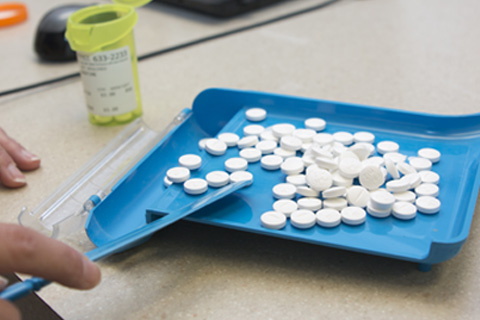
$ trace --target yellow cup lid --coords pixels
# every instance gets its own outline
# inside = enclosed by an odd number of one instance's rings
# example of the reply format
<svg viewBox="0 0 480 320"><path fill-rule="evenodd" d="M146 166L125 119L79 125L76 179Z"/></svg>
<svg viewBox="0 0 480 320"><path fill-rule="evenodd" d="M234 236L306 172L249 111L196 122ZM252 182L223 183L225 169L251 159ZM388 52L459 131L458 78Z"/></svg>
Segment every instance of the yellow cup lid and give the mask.
<svg viewBox="0 0 480 320"><path fill-rule="evenodd" d="M121 4L128 5L135 7L140 7L152 1L150 0L111 0L115 3Z"/></svg>

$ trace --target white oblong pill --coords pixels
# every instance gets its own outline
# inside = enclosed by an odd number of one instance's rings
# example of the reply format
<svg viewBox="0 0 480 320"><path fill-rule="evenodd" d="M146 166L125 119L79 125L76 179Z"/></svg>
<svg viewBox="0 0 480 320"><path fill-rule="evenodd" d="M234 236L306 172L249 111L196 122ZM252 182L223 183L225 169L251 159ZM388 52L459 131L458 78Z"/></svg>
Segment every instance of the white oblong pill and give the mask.
<svg viewBox="0 0 480 320"><path fill-rule="evenodd" d="M359 207L351 206L349 207L343 208L341 211L341 219L343 223L350 225L359 225L365 222L366 218L366 214L365 210Z"/></svg>
<svg viewBox="0 0 480 320"><path fill-rule="evenodd" d="M249 136L253 135L256 136L260 136L261 133L264 132L265 128L263 126L256 124L252 124L254 125L248 125L243 128L243 132L244 136Z"/></svg>
<svg viewBox="0 0 480 320"><path fill-rule="evenodd" d="M202 162L202 158L200 156L193 154L188 154L181 156L178 161L180 166L182 166L188 168L189 170L193 170L197 169L201 166Z"/></svg>
<svg viewBox="0 0 480 320"><path fill-rule="evenodd" d="M353 206L361 207L362 208L366 207L370 199L370 192L366 189L364 187L358 186L351 186L347 191L346 198L349 204Z"/></svg>
<svg viewBox="0 0 480 320"><path fill-rule="evenodd" d="M404 162L400 162L396 164L396 167L400 173L401 172L404 176L405 175L412 173L416 173L417 171L410 165Z"/></svg>
<svg viewBox="0 0 480 320"><path fill-rule="evenodd" d="M376 218L385 218L391 215L391 208L385 209L379 209L375 207L369 202L366 209L367 213Z"/></svg>
<svg viewBox="0 0 480 320"><path fill-rule="evenodd" d="M440 211L441 204L440 200L430 196L420 196L415 202L415 204L419 212L426 214L434 214Z"/></svg>
<svg viewBox="0 0 480 320"><path fill-rule="evenodd" d="M258 162L261 158L262 157L262 153L259 149L250 147L251 148L246 148L242 149L239 153L240 157L248 161L246 162L253 163Z"/></svg>
<svg viewBox="0 0 480 320"><path fill-rule="evenodd" d="M188 168L182 167L176 167L169 169L166 174L168 179L172 182L175 183L181 183L189 179L190 177L190 171Z"/></svg>
<svg viewBox="0 0 480 320"><path fill-rule="evenodd" d="M292 185L299 186L303 186L307 184L306 180L306 176L303 174L296 174L292 175L288 175L286 178L287 183L294 184Z"/></svg>
<svg viewBox="0 0 480 320"><path fill-rule="evenodd" d="M420 177L422 182L425 183L439 184L440 177L436 172L430 171L423 171L419 172L419 174Z"/></svg>
<svg viewBox="0 0 480 320"><path fill-rule="evenodd" d="M167 176L165 176L163 182L164 180L164 186L168 188L168 187L172 185L174 183L170 180L169 180Z"/></svg>
<svg viewBox="0 0 480 320"><path fill-rule="evenodd" d="M327 189L331 187L333 182L331 174L326 170L320 168L314 165L308 167L306 173L306 178L308 186L316 191L322 191Z"/></svg>
<svg viewBox="0 0 480 320"><path fill-rule="evenodd" d="M401 162L405 162L407 158L407 156L398 152L387 152L389 153L385 153L383 156L384 159L388 159L392 161L396 164Z"/></svg>
<svg viewBox="0 0 480 320"><path fill-rule="evenodd" d="M417 207L413 204L409 202L405 202L401 201L395 203L392 208L392 214L395 218L403 220L408 220L412 219L416 217L417 209Z"/></svg>
<svg viewBox="0 0 480 320"><path fill-rule="evenodd" d="M276 185L272 188L273 196L278 199L293 199L295 196L297 190L296 186L293 185L288 183L281 183Z"/></svg>
<svg viewBox="0 0 480 320"><path fill-rule="evenodd" d="M356 158L355 158L348 157L343 159L339 162L338 170L341 175L347 178L351 178L352 179L358 177L360 173L363 168L361 161Z"/></svg>
<svg viewBox="0 0 480 320"><path fill-rule="evenodd" d="M277 124L273 126L272 127L272 131L273 135L279 138L286 136L292 135L295 129L296 129L294 125L286 123L280 123L282 124Z"/></svg>
<svg viewBox="0 0 480 320"><path fill-rule="evenodd" d="M292 213L290 217L290 221L292 225L293 226L300 229L305 229L310 228L314 226L316 222L316 217L314 213L312 211L304 209L300 209Z"/></svg>
<svg viewBox="0 0 480 320"><path fill-rule="evenodd" d="M281 165L283 162L283 158L279 156L275 155L266 155L268 156L263 156L261 159L261 167L266 170L276 170L280 169Z"/></svg>
<svg viewBox="0 0 480 320"><path fill-rule="evenodd" d="M381 155L391 152L398 152L399 150L399 146L396 142L390 141L382 141L377 144L377 149L378 153L383 154Z"/></svg>
<svg viewBox="0 0 480 320"><path fill-rule="evenodd" d="M274 152L274 151L278 146L277 142L276 141L268 140L263 140L259 142L254 146L259 150L260 150L263 155L270 154Z"/></svg>
<svg viewBox="0 0 480 320"><path fill-rule="evenodd" d="M210 187L218 188L227 185L229 182L229 175L227 172L223 171L212 171L207 174L205 178L207 182Z"/></svg>
<svg viewBox="0 0 480 320"><path fill-rule="evenodd" d="M282 138L280 140L280 145L283 149L291 151L297 151L301 149L302 145L302 140L293 136L282 136Z"/></svg>
<svg viewBox="0 0 480 320"><path fill-rule="evenodd" d="M373 165L366 165L368 166L363 166L362 170L360 172L359 177L359 181L362 186L370 190L374 190L378 188L384 184L385 180L384 175L380 167Z"/></svg>
<svg viewBox="0 0 480 320"><path fill-rule="evenodd" d="M224 155L227 149L227 145L224 142L217 139L211 139L206 142L205 146L205 150L210 154L216 156Z"/></svg>
<svg viewBox="0 0 480 320"><path fill-rule="evenodd" d="M299 128L301 129L295 129L294 133L293 131L293 136L299 139L304 143L311 142L313 141L313 137L316 135L316 131L312 129L305 129Z"/></svg>
<svg viewBox="0 0 480 320"><path fill-rule="evenodd" d="M230 133L226 132L228 133L223 133L217 136L219 140L224 142L227 146L228 147L235 147L240 139L238 135L234 133Z"/></svg>
<svg viewBox="0 0 480 320"><path fill-rule="evenodd" d="M317 224L323 227L330 228L332 228L339 225L341 221L341 215L339 211L334 209L328 208L320 210L316 213L316 218Z"/></svg>
<svg viewBox="0 0 480 320"><path fill-rule="evenodd" d="M260 218L262 226L269 229L276 229L274 230L282 229L286 224L286 217L284 214L274 211L268 211L264 213L263 213Z"/></svg>
<svg viewBox="0 0 480 320"><path fill-rule="evenodd" d="M345 196L347 189L343 186L335 186L337 187L332 187L321 192L324 199L331 198L335 198Z"/></svg>
<svg viewBox="0 0 480 320"><path fill-rule="evenodd" d="M389 192L384 189L379 189L379 190L371 192L370 195L370 202L373 208L376 208L382 210L386 210L391 209L391 208L395 202L395 197Z"/></svg>
<svg viewBox="0 0 480 320"><path fill-rule="evenodd" d="M334 186L340 186L349 187L353 185L353 179L344 177L337 171L336 171L332 173L332 181Z"/></svg>
<svg viewBox="0 0 480 320"><path fill-rule="evenodd" d="M247 110L246 109L245 115L248 121L257 122L264 120L266 118L267 114L266 110L261 108L251 108Z"/></svg>
<svg viewBox="0 0 480 320"><path fill-rule="evenodd" d="M387 182L386 185L386 189L391 192L402 192L406 191L410 189L410 186L408 181L404 179L400 179L396 180L392 180Z"/></svg>
<svg viewBox="0 0 480 320"><path fill-rule="evenodd" d="M328 133L317 133L313 138L313 142L320 146L324 146L332 144L334 141L333 135Z"/></svg>
<svg viewBox="0 0 480 320"><path fill-rule="evenodd" d="M319 197L319 192L314 190L313 189L306 186L297 186L297 191L296 189L297 194L298 194L305 197Z"/></svg>
<svg viewBox="0 0 480 320"><path fill-rule="evenodd" d="M320 118L309 118L305 120L304 123L305 128L310 129L317 131L322 131L325 129L326 125L326 121Z"/></svg>
<svg viewBox="0 0 480 320"><path fill-rule="evenodd" d="M396 201L402 201L407 202L414 203L416 199L416 195L414 192L410 191L405 191L403 192L399 192L393 193L394 198L395 196Z"/></svg>
<svg viewBox="0 0 480 320"><path fill-rule="evenodd" d="M253 182L253 174L247 171L236 171L230 174L230 182L233 183L246 181L250 182L246 185L248 186L252 184Z"/></svg>
<svg viewBox="0 0 480 320"><path fill-rule="evenodd" d="M279 147L281 148L275 148L273 154L281 157L284 159L291 157L296 156L296 152L295 151L287 150L283 148Z"/></svg>
<svg viewBox="0 0 480 320"><path fill-rule="evenodd" d="M273 207L274 211L279 212L283 214L287 217L290 217L292 213L298 209L298 206L296 202L292 200L286 199L281 199L279 200L278 200L273 203Z"/></svg>
<svg viewBox="0 0 480 320"><path fill-rule="evenodd" d="M188 194L193 195L197 195L205 193L208 189L208 184L206 180L199 178L194 178L186 181L185 182L183 186L184 186L184 191Z"/></svg>
<svg viewBox="0 0 480 320"><path fill-rule="evenodd" d="M247 136L240 139L237 143L237 147L241 149L255 146L259 141L258 137L253 135L254 136Z"/></svg>
<svg viewBox="0 0 480 320"><path fill-rule="evenodd" d="M413 189L420 185L422 181L421 182L421 177L419 173L411 173L402 177L400 180L403 180L407 182L409 186L409 189Z"/></svg>
<svg viewBox="0 0 480 320"><path fill-rule="evenodd" d="M393 179L398 179L400 178L400 174L395 164L392 160L388 159L384 159L385 166L387 171Z"/></svg>
<svg viewBox="0 0 480 320"><path fill-rule="evenodd" d="M334 209L340 211L344 208L348 206L348 203L346 199L342 198L328 198L330 199L325 199L323 202L323 207L325 208L329 208Z"/></svg>
<svg viewBox="0 0 480 320"><path fill-rule="evenodd" d="M297 204L299 209L304 209L314 211L320 210L322 207L322 202L319 198L313 197L304 197L297 200Z"/></svg>
<svg viewBox="0 0 480 320"><path fill-rule="evenodd" d="M338 131L333 134L334 141L336 141L346 146L350 145L354 142L354 138L352 134L348 132L344 131Z"/></svg>
<svg viewBox="0 0 480 320"><path fill-rule="evenodd" d="M298 157L292 157L284 160L284 161L281 165L281 170L284 174L288 175L299 174L303 172L304 170L304 163L302 159Z"/></svg>
<svg viewBox="0 0 480 320"><path fill-rule="evenodd" d="M439 151L433 148L423 148L419 150L418 151L418 156L429 160L433 163L437 163L440 160L441 154Z"/></svg>
<svg viewBox="0 0 480 320"><path fill-rule="evenodd" d="M428 159L427 159L420 157L409 157L409 164L418 172L423 171L427 171L431 169L432 167L432 162Z"/></svg>
<svg viewBox="0 0 480 320"><path fill-rule="evenodd" d="M420 197L421 196L428 196L437 197L439 193L439 187L435 184L426 183L422 183L414 189L415 193Z"/></svg>
<svg viewBox="0 0 480 320"><path fill-rule="evenodd" d="M375 140L375 135L369 132L361 131L360 132L356 132L353 136L354 136L354 141L358 143L358 142L362 142L369 143L373 144Z"/></svg>
<svg viewBox="0 0 480 320"><path fill-rule="evenodd" d="M233 157L235 158L230 158L225 161L224 164L226 171L230 172L241 171L245 171L248 167L248 161L243 158L237 157Z"/></svg>

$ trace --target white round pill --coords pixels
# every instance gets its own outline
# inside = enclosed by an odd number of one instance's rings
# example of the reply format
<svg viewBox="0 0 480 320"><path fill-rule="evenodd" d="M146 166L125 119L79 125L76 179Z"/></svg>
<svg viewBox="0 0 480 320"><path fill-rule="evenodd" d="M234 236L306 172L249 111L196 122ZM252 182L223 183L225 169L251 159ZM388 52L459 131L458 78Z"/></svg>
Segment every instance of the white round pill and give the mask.
<svg viewBox="0 0 480 320"><path fill-rule="evenodd" d="M409 163L417 172L430 170L432 167L432 162L428 159L427 159L420 157L411 157L407 160L409 160Z"/></svg>
<svg viewBox="0 0 480 320"><path fill-rule="evenodd" d="M400 173L401 172L404 176L405 175L412 173L416 173L417 172L414 167L413 167L405 162L400 162L396 164L396 167Z"/></svg>
<svg viewBox="0 0 480 320"><path fill-rule="evenodd" d="M303 160L305 166L307 167L311 165L315 164L315 159L313 159L313 158L309 156L304 154L302 157L302 161Z"/></svg>
<svg viewBox="0 0 480 320"><path fill-rule="evenodd" d="M186 181L185 182L183 186L184 186L184 191L188 194L193 195L197 195L205 193L208 189L208 184L206 180L199 178L194 178Z"/></svg>
<svg viewBox="0 0 480 320"><path fill-rule="evenodd" d="M296 174L292 175L288 175L286 178L287 183L294 184L292 185L299 186L304 186L307 184L306 180L306 176L303 174Z"/></svg>
<svg viewBox="0 0 480 320"><path fill-rule="evenodd" d="M318 157L316 158L315 159L315 163L316 163L318 167L328 170L332 171L337 169L338 167L338 163L336 158L334 159L323 157Z"/></svg>
<svg viewBox="0 0 480 320"><path fill-rule="evenodd" d="M421 182L421 177L419 173L411 173L402 177L400 180L406 181L408 183L409 187L408 189L413 189L420 185L422 181Z"/></svg>
<svg viewBox="0 0 480 320"><path fill-rule="evenodd" d="M180 183L185 181L189 179L190 177L190 171L188 168L182 167L175 167L170 169L169 169L166 174L168 179L172 182L175 183Z"/></svg>
<svg viewBox="0 0 480 320"><path fill-rule="evenodd" d="M375 135L369 132L361 131L362 132L357 132L353 135L354 139L354 141L358 143L359 142L372 143L370 144L374 143L375 139Z"/></svg>
<svg viewBox="0 0 480 320"><path fill-rule="evenodd" d="M216 156L224 155L227 149L227 145L224 142L217 139L211 139L206 142L205 146L205 150L210 154Z"/></svg>
<svg viewBox="0 0 480 320"><path fill-rule="evenodd" d="M280 144L281 148L286 149L284 150L296 151L300 150L302 146L302 140L293 136L283 136L280 140Z"/></svg>
<svg viewBox="0 0 480 320"><path fill-rule="evenodd" d="M353 182L353 179L344 177L337 171L336 171L332 173L332 181L334 186L341 186L348 187L352 186Z"/></svg>
<svg viewBox="0 0 480 320"><path fill-rule="evenodd" d="M301 129L296 129L293 134L293 136L300 139L304 143L311 142L316 134L316 131L312 129L305 129L299 128Z"/></svg>
<svg viewBox="0 0 480 320"><path fill-rule="evenodd" d="M273 204L273 209L277 212L283 213L286 217L290 217L291 214L298 209L298 206L296 202L292 200L286 199L282 199L275 201Z"/></svg>
<svg viewBox="0 0 480 320"><path fill-rule="evenodd" d="M277 142L276 141L268 140L263 140L259 142L254 146L259 150L260 150L263 155L273 153L274 151L278 146Z"/></svg>
<svg viewBox="0 0 480 320"><path fill-rule="evenodd" d="M296 156L296 152L295 151L287 150L283 148L276 148L273 153L278 156L282 157L284 159L291 157Z"/></svg>
<svg viewBox="0 0 480 320"><path fill-rule="evenodd" d="M334 155L328 150L327 150L320 146L315 144L313 144L311 148L311 152L312 152L314 157L319 157L333 159L334 157Z"/></svg>
<svg viewBox="0 0 480 320"><path fill-rule="evenodd" d="M268 156L263 156L261 159L261 167L266 170L276 170L280 169L281 165L283 162L283 158L279 156L275 155L266 155Z"/></svg>
<svg viewBox="0 0 480 320"><path fill-rule="evenodd" d="M223 171L211 171L213 172L209 172L206 176L206 180L209 186L212 187L216 188L224 186L228 184L229 182L229 175L227 172Z"/></svg>
<svg viewBox="0 0 480 320"><path fill-rule="evenodd" d="M358 143L348 148L348 150L356 154L358 158L358 159L362 161L367 159L372 153L372 148L371 150L372 147L374 152L374 146L370 144L364 143Z"/></svg>
<svg viewBox="0 0 480 320"><path fill-rule="evenodd" d="M358 186L351 186L347 191L346 197L349 204L353 206L361 207L362 208L366 207L370 199L370 192L366 189L364 187Z"/></svg>
<svg viewBox="0 0 480 320"><path fill-rule="evenodd" d="M366 214L365 210L359 207L351 206L349 207L343 208L341 211L341 219L343 223L350 225L359 225L365 222L366 218Z"/></svg>
<svg viewBox="0 0 480 320"><path fill-rule="evenodd" d="M167 176L165 176L163 182L164 180L164 186L168 188L170 186L174 183L173 182L169 180Z"/></svg>
<svg viewBox="0 0 480 320"><path fill-rule="evenodd" d="M435 184L425 183L423 183L414 189L416 194L420 197L421 196L430 196L434 197L438 196L439 192L439 187Z"/></svg>
<svg viewBox="0 0 480 320"><path fill-rule="evenodd" d="M314 211L320 210L322 207L322 202L319 198L313 197L303 197L297 200L297 204L299 209L304 209Z"/></svg>
<svg viewBox="0 0 480 320"><path fill-rule="evenodd" d="M426 214L433 214L439 212L441 206L441 202L437 199L433 197L429 196L421 196L415 201L415 205L416 205L419 212Z"/></svg>
<svg viewBox="0 0 480 320"><path fill-rule="evenodd" d="M200 150L201 148L201 150L205 149L206 145L206 143L210 140L215 138L202 138L204 139L199 140L198 145Z"/></svg>
<svg viewBox="0 0 480 320"><path fill-rule="evenodd" d="M245 171L248 167L248 161L242 158L238 157L234 157L234 158L227 159L224 163L224 164L226 171L230 172L241 171Z"/></svg>
<svg viewBox="0 0 480 320"><path fill-rule="evenodd" d="M398 179L396 180L392 180L387 182L386 185L386 189L391 192L402 192L406 191L410 189L410 186L408 181L404 179Z"/></svg>
<svg viewBox="0 0 480 320"><path fill-rule="evenodd" d="M400 174L395 164L392 160L388 159L384 159L384 163L387 171L393 179L398 179L400 178Z"/></svg>
<svg viewBox="0 0 480 320"><path fill-rule="evenodd" d="M228 147L232 147L236 146L239 140L240 139L238 135L234 133L223 133L219 135L218 136L218 140L223 141L227 146Z"/></svg>
<svg viewBox="0 0 480 320"><path fill-rule="evenodd" d="M253 135L254 136L247 136L240 139L237 143L238 148L243 149L243 148L252 147L256 145L259 141L258 137Z"/></svg>
<svg viewBox="0 0 480 320"><path fill-rule="evenodd" d="M375 207L369 202L367 205L366 211L372 216L378 218L385 218L391 215L391 208L385 209L379 209Z"/></svg>
<svg viewBox="0 0 480 320"><path fill-rule="evenodd" d="M321 192L324 199L341 197L346 195L347 189L343 186L335 186L337 187L332 187Z"/></svg>
<svg viewBox="0 0 480 320"><path fill-rule="evenodd" d="M403 220L409 220L415 218L417 210L417 207L411 203L409 202L405 202L401 201L395 203L392 208L392 214L395 218Z"/></svg>
<svg viewBox="0 0 480 320"><path fill-rule="evenodd" d="M374 190L378 188L384 184L385 180L384 175L382 171L379 166L373 165L366 165L368 166L363 166L362 170L360 172L359 177L359 181L362 186L370 190Z"/></svg>
<svg viewBox="0 0 480 320"><path fill-rule="evenodd" d="M264 140L278 142L279 138L274 135L271 128L267 128L260 134L260 138L263 142Z"/></svg>
<svg viewBox="0 0 480 320"><path fill-rule="evenodd" d="M308 186L317 191L322 191L327 189L331 187L333 182L331 173L326 170L322 169L315 165L311 165L313 166L308 167L306 173L306 178Z"/></svg>
<svg viewBox="0 0 480 320"><path fill-rule="evenodd" d="M277 229L275 230L282 229L286 224L286 216L283 214L278 212L272 211L268 211L264 213L263 213L260 218L262 226L269 229Z"/></svg>
<svg viewBox="0 0 480 320"><path fill-rule="evenodd" d="M419 150L418 151L418 156L429 160L433 163L437 163L440 160L441 154L438 150L431 148L423 148Z"/></svg>
<svg viewBox="0 0 480 320"><path fill-rule="evenodd" d="M305 197L319 197L319 192L314 190L313 189L306 186L297 186L297 191L296 189L297 194L298 194Z"/></svg>
<svg viewBox="0 0 480 320"><path fill-rule="evenodd" d="M320 118L309 118L304 121L305 128L311 129L317 131L321 131L325 129L326 125L326 121Z"/></svg>
<svg viewBox="0 0 480 320"><path fill-rule="evenodd" d="M192 170L198 169L201 165L202 163L202 159L200 156L193 154L188 154L181 156L178 161L181 167L182 166Z"/></svg>
<svg viewBox="0 0 480 320"><path fill-rule="evenodd" d="M398 152L399 150L399 146L396 142L390 141L382 141L377 144L377 149L378 153L383 154L381 155L391 152Z"/></svg>
<svg viewBox="0 0 480 320"><path fill-rule="evenodd" d="M281 183L276 185L272 188L273 196L278 199L293 199L295 196L297 190L296 186L293 185L288 183Z"/></svg>
<svg viewBox="0 0 480 320"><path fill-rule="evenodd" d="M248 121L257 122L264 120L266 118L267 114L266 110L261 108L251 108L247 110L246 109L245 115Z"/></svg>
<svg viewBox="0 0 480 320"><path fill-rule="evenodd" d="M250 182L246 185L248 186L252 184L253 182L253 176L250 172L246 171L236 171L230 174L230 182L233 183L246 181Z"/></svg>
<svg viewBox="0 0 480 320"><path fill-rule="evenodd" d="M266 129L262 126L257 124L251 124L253 125L248 125L243 128L243 132L244 136L249 136L253 135L256 136L260 136L260 134Z"/></svg>
<svg viewBox="0 0 480 320"><path fill-rule="evenodd" d="M379 189L379 190L371 192L370 195L370 202L372 206L373 207L382 210L392 209L391 208L395 202L395 197L389 192L384 189Z"/></svg>
<svg viewBox="0 0 480 320"><path fill-rule="evenodd" d="M259 149L250 147L251 148L246 148L242 149L239 153L240 157L244 158L246 160L250 163L254 163L259 161L260 160L262 156L262 152Z"/></svg>
<svg viewBox="0 0 480 320"><path fill-rule="evenodd" d="M309 142L304 142L303 141L302 146L300 150L303 154L304 153L309 149L311 148L313 144Z"/></svg>
<svg viewBox="0 0 480 320"><path fill-rule="evenodd" d="M361 161L357 159L359 158L352 158L348 157L341 160L338 168L341 175L347 178L353 178L351 179L358 177L363 168Z"/></svg>
<svg viewBox="0 0 480 320"><path fill-rule="evenodd" d="M382 157L376 156L372 156L374 157L370 157L362 161L362 163L364 167L368 165L375 165L379 167L380 167L384 165L384 160Z"/></svg>
<svg viewBox="0 0 480 320"><path fill-rule="evenodd" d="M313 138L313 142L319 145L320 146L324 146L332 144L334 141L333 135L328 133L317 133Z"/></svg>
<svg viewBox="0 0 480 320"><path fill-rule="evenodd" d="M336 157L338 157L342 155L347 151L352 152L350 151L349 151L347 147L340 143L336 142L332 143L334 144L322 146L324 147L322 148L328 148L329 151ZM359 158L353 153L353 152L351 153L355 155L355 157Z"/></svg>
<svg viewBox="0 0 480 320"><path fill-rule="evenodd" d="M396 201L402 201L407 202L414 203L416 198L416 194L414 192L410 191L404 191L406 192L401 192L393 193L394 198L395 196Z"/></svg>
<svg viewBox="0 0 480 320"><path fill-rule="evenodd" d="M439 184L440 177L436 172L430 171L423 171L419 172L419 174L420 177L422 182L425 183Z"/></svg>
<svg viewBox="0 0 480 320"><path fill-rule="evenodd" d="M288 175L299 174L303 172L304 170L304 163L302 159L298 157L291 157L286 159L285 159L283 163L281 165L281 170L284 174Z"/></svg>
<svg viewBox="0 0 480 320"><path fill-rule="evenodd" d="M405 162L407 158L407 156L398 152L387 152L389 153L385 153L383 156L384 159L388 159L392 161L396 164L401 162Z"/></svg>
<svg viewBox="0 0 480 320"><path fill-rule="evenodd" d="M327 209L323 209L318 211L316 214L316 218L317 224L323 227L330 228L334 227L339 225L341 221L341 215L339 211L334 209L328 208Z"/></svg>
<svg viewBox="0 0 480 320"><path fill-rule="evenodd" d="M347 200L343 198L328 198L330 199L325 199L323 202L323 207L325 208L329 208L334 209L340 211L348 206Z"/></svg>
<svg viewBox="0 0 480 320"><path fill-rule="evenodd" d="M316 218L315 214L311 211L309 210L301 209L292 213L290 217L290 221L292 225L293 226L300 229L305 229L310 228L314 226L316 222Z"/></svg>
<svg viewBox="0 0 480 320"><path fill-rule="evenodd" d="M280 123L282 124L277 124L273 126L272 125L272 129L273 135L279 138L286 136L292 135L295 129L296 129L294 125L286 123Z"/></svg>
<svg viewBox="0 0 480 320"><path fill-rule="evenodd" d="M354 138L352 134L348 132L342 131L338 131L333 134L334 141L340 142L342 144L346 146L350 145L354 142Z"/></svg>

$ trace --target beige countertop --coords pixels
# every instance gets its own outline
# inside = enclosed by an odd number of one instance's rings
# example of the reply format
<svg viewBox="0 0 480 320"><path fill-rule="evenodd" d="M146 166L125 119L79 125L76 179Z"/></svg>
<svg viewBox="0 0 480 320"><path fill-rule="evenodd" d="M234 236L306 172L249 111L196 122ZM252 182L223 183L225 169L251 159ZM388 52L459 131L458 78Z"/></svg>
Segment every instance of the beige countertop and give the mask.
<svg viewBox="0 0 480 320"><path fill-rule="evenodd" d="M40 292L40 297L65 319L277 319L281 318L328 319L475 319L480 311L480 281L478 276L480 233L477 220L474 216L470 234L462 250L455 258L434 267L429 273L419 272L412 263L185 222L178 223L160 232L144 245L99 262L103 276L103 282L92 291L82 292L51 285ZM255 29L142 61L139 70L145 121L156 128L163 128L205 88L224 87L262 91L440 114L466 114L480 111L480 64L477 56L480 51L480 2L473 0L343 0L326 8ZM16 190L0 189L0 222L15 222L21 208L26 204L30 209L36 206L121 131L122 127L96 127L87 121L81 83L78 79L0 98L0 127L43 159L40 170L27 173L28 187ZM142 54L245 25L310 6L321 1L291 1L228 21L221 21L155 4L139 10L140 19L135 30L138 53ZM76 64L48 64L38 62L31 48L34 29L47 9L66 1L41 0L29 3L30 19L24 24L0 30L2 68L0 82L0 91L78 71ZM476 214L480 212L480 205L477 199Z"/></svg>

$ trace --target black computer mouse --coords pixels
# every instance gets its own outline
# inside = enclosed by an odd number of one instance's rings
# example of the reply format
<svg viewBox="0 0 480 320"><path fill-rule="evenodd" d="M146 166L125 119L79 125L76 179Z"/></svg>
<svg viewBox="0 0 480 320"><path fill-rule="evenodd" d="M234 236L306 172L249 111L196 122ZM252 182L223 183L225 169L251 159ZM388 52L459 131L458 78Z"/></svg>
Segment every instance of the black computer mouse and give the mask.
<svg viewBox="0 0 480 320"><path fill-rule="evenodd" d="M76 54L71 49L68 42L65 37L66 26L68 18L72 13L88 5L82 4L70 4L57 7L49 11L41 20L36 31L34 43L34 49L41 59L49 61L72 61L76 59Z"/></svg>

